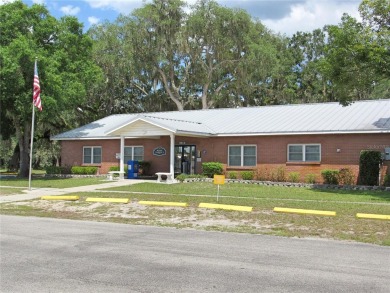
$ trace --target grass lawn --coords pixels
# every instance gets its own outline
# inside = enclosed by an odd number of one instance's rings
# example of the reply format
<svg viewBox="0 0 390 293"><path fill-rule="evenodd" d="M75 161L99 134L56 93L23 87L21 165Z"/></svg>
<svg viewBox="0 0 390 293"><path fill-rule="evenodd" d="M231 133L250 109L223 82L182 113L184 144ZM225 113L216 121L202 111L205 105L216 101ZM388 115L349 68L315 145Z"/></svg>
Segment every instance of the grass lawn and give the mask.
<svg viewBox="0 0 390 293"><path fill-rule="evenodd" d="M218 203L223 204L241 205L253 207L253 212L243 212L207 209L197 208L200 202L217 203L217 186L206 182L192 183L168 184L142 183L122 187L106 189L102 192L88 192L73 194L80 196L80 200L76 202L54 202L38 200L0 205L0 213L21 215L54 217L63 218L163 226L232 232L254 233L294 237L315 237L364 242L390 246L390 221L380 220L356 219L356 213L390 214L390 193L382 191L350 191L330 190L324 191L305 188L281 187L232 183L221 185ZM337 217L277 213L273 212L273 207L282 207L336 211ZM141 200L169 201L186 202L190 205L186 208L160 207L143 206L137 203ZM131 202L127 204L97 203L85 202L86 197L111 197L130 198Z"/></svg>
<svg viewBox="0 0 390 293"><path fill-rule="evenodd" d="M241 199L282 199L301 200L324 201L362 202L369 202L373 203L378 202L390 203L390 192L382 191L325 190L291 187L284 187L260 185L249 184L229 183L220 186L220 196L237 197ZM202 195L217 196L217 186L211 183L205 182L198 182L196 183L165 184L143 183L107 189L107 190L118 191L143 192L164 193L174 195Z"/></svg>
<svg viewBox="0 0 390 293"><path fill-rule="evenodd" d="M86 178L51 178L37 177L33 177L31 182L32 188L64 188L82 186L104 183L108 182L101 178L96 177ZM28 188L28 179L24 178L0 178L0 194L3 194L3 189L6 189L8 187L13 187Z"/></svg>

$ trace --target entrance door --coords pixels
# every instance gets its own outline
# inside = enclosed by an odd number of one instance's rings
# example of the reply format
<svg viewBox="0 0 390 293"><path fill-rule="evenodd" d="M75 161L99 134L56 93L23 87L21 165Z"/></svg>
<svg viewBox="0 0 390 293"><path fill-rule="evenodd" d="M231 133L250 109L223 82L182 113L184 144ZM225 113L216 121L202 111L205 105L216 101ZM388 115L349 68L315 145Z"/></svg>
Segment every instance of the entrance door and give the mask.
<svg viewBox="0 0 390 293"><path fill-rule="evenodd" d="M175 170L175 174L195 174L196 150L196 149L195 145L176 145L175 148L175 164L174 168Z"/></svg>

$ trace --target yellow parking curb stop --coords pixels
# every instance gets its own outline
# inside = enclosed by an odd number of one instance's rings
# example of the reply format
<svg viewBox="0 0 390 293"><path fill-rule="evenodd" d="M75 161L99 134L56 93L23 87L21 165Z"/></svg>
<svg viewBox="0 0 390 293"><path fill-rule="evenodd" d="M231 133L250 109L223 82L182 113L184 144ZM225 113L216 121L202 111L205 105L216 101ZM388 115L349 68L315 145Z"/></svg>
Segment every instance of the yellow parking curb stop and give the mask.
<svg viewBox="0 0 390 293"><path fill-rule="evenodd" d="M375 219L390 220L390 215L374 214L370 214L358 213L357 212L356 217L359 218Z"/></svg>
<svg viewBox="0 0 390 293"><path fill-rule="evenodd" d="M85 200L88 202L103 202L120 203L128 203L129 201L129 199L127 198L92 198L90 197Z"/></svg>
<svg viewBox="0 0 390 293"><path fill-rule="evenodd" d="M322 215L327 216L336 216L336 212L334 211L328 211L316 210L298 209L286 208L276 207L273 209L275 213L276 212L292 213L305 214Z"/></svg>
<svg viewBox="0 0 390 293"><path fill-rule="evenodd" d="M145 205L149 205L166 206L183 207L187 207L188 205L187 203L175 202L170 202L152 201L139 201L139 204Z"/></svg>
<svg viewBox="0 0 390 293"><path fill-rule="evenodd" d="M253 208L248 206L242 206L230 205L216 204L204 203L200 203L199 206L199 208L203 208L220 209L229 210L242 211L251 212Z"/></svg>
<svg viewBox="0 0 390 293"><path fill-rule="evenodd" d="M61 200L74 201L79 200L79 196L43 196L42 195L41 200Z"/></svg>

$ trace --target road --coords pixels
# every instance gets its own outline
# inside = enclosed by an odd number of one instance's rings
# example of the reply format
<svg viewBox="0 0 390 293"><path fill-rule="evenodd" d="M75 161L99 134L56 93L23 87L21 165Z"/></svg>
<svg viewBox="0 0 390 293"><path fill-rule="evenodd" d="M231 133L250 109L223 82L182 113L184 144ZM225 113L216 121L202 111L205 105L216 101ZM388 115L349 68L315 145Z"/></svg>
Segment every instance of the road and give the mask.
<svg viewBox="0 0 390 293"><path fill-rule="evenodd" d="M300 239L258 235L201 231L107 223L28 217L0 216L0 262L1 266L0 283L0 292L217 292L389 292L390 284L390 247L338 241L314 239Z"/></svg>

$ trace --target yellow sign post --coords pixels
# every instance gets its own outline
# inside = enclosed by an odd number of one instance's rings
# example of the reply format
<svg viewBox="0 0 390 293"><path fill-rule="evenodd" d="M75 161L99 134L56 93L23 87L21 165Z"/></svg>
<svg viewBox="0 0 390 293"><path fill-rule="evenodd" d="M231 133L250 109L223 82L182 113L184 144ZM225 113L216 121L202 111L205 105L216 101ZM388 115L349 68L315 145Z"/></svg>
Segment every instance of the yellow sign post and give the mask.
<svg viewBox="0 0 390 293"><path fill-rule="evenodd" d="M219 197L220 185L226 184L225 183L225 176L223 175L214 175L214 184L218 185L217 200L218 203Z"/></svg>

